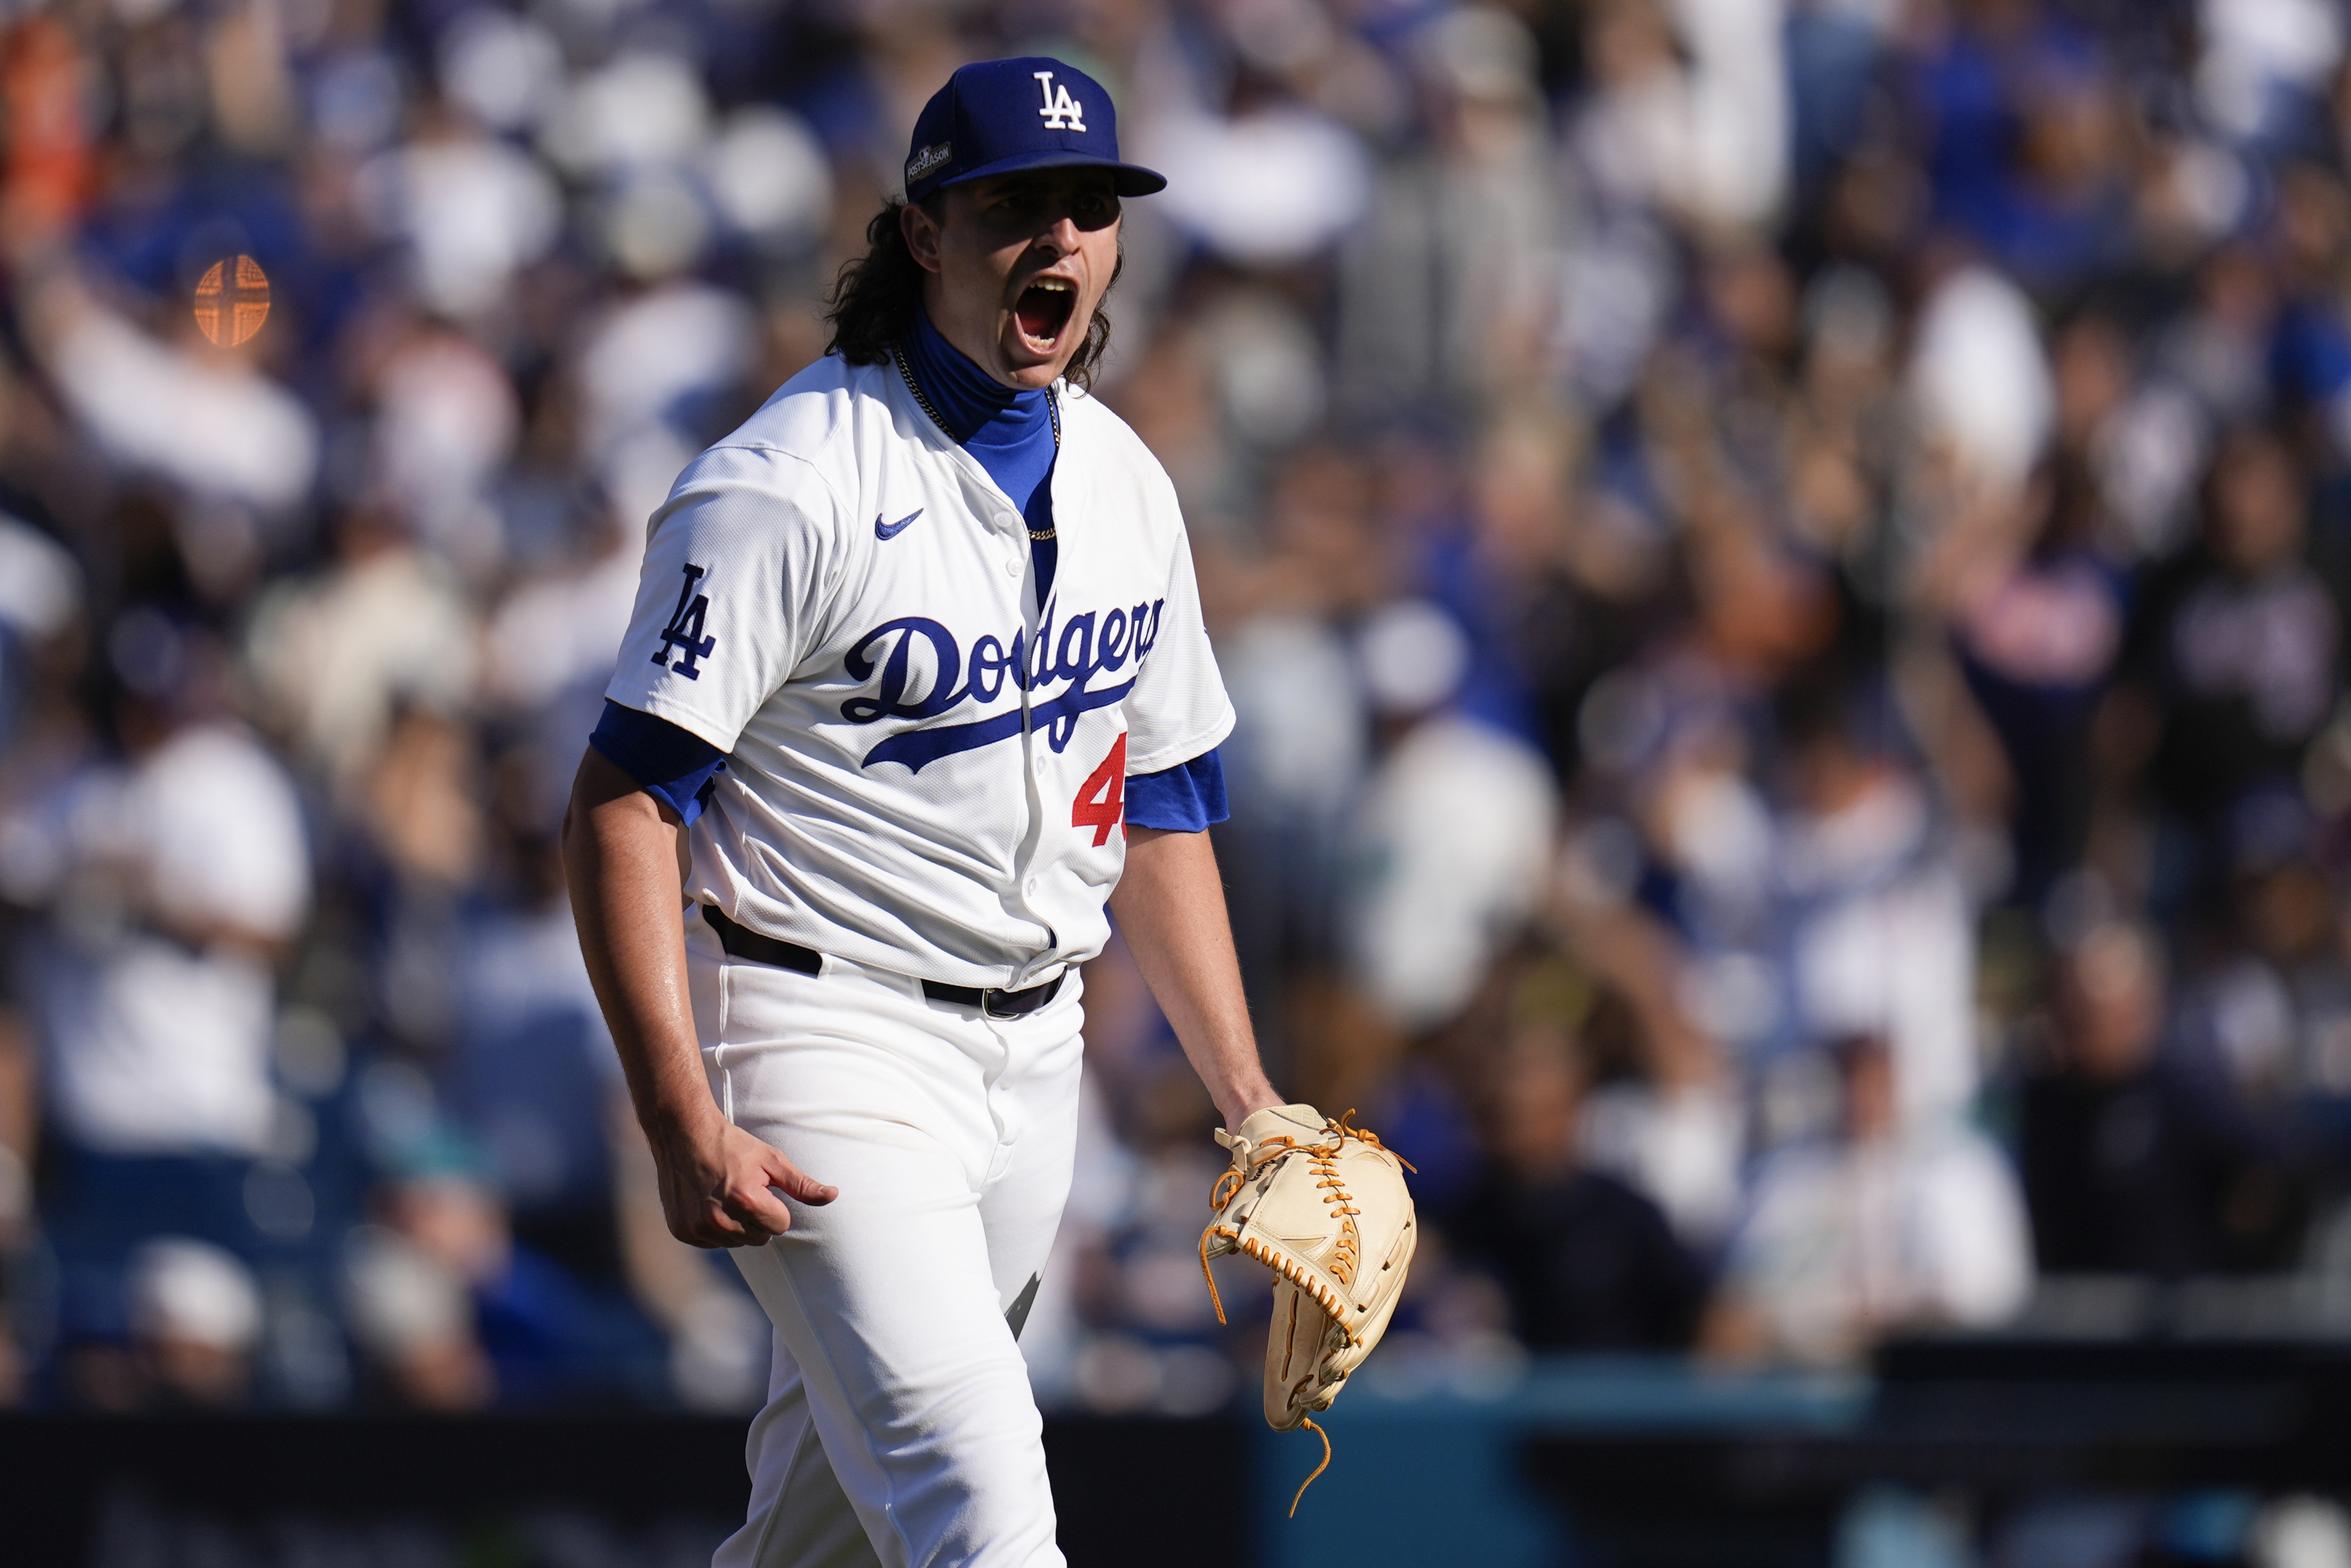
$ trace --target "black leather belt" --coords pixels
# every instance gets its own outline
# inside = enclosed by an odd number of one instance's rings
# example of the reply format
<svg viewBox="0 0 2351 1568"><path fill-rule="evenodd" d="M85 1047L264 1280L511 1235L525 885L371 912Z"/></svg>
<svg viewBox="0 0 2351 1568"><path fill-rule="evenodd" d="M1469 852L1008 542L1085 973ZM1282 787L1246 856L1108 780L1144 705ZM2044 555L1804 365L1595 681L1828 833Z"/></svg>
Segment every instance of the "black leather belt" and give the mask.
<svg viewBox="0 0 2351 1568"><path fill-rule="evenodd" d="M730 956L814 977L821 971L822 956L817 951L749 930L711 905L704 904L701 914ZM975 1008L989 1018L1023 1017L1052 1002L1066 977L1057 976L1053 980L1019 991L958 986L926 979L919 982L926 998Z"/></svg>

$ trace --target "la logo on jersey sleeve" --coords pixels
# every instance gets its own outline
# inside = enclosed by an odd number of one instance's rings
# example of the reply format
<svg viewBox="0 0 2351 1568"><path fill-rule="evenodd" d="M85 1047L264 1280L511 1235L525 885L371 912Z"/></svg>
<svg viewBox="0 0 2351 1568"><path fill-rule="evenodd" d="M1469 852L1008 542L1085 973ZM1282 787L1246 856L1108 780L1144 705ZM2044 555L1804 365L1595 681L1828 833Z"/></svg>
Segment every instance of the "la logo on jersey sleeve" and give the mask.
<svg viewBox="0 0 2351 1568"><path fill-rule="evenodd" d="M706 574L706 569L688 562L683 568L684 578L675 609L659 638L661 645L653 653L652 662L692 681L699 679L698 661L711 656L717 640L704 629L709 603L707 596L695 591L699 582ZM674 664L669 661L673 649L678 654Z"/></svg>

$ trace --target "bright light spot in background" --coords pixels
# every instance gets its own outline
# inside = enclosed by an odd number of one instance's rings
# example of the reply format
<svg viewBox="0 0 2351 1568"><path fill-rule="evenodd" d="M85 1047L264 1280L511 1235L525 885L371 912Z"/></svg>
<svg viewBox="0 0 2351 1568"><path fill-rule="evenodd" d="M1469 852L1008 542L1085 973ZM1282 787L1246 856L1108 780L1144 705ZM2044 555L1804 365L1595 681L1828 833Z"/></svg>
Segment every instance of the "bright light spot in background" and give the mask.
<svg viewBox="0 0 2351 1568"><path fill-rule="evenodd" d="M266 319L270 307L268 280L261 266L249 256L243 255L214 263L195 286L193 310L197 325L210 341L224 347L241 345L255 336Z"/></svg>

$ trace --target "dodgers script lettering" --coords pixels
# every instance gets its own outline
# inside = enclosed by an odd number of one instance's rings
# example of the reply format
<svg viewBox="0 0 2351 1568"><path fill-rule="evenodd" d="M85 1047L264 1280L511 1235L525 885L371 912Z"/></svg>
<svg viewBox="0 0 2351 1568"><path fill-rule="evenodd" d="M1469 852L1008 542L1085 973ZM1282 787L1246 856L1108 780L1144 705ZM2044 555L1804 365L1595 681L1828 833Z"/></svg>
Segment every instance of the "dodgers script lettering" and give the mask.
<svg viewBox="0 0 2351 1568"><path fill-rule="evenodd" d="M891 718L923 721L943 716L967 700L994 704L1008 684L1032 693L1067 682L1066 689L1027 711L1056 754L1067 747L1080 716L1122 700L1135 684L1134 675L1115 685L1092 687L1092 678L1140 664L1156 642L1165 600L1126 608L1083 612L1055 626L1058 603L1049 605L1033 640L1019 630L1007 640L985 633L972 643L967 660L957 638L945 625L925 617L901 617L872 629L850 648L843 664L852 681L880 680L874 695L852 697L840 707L844 719L862 725ZM901 730L868 751L861 766L894 761L918 772L926 763L1020 734L1024 711L1016 703L1005 711L976 721ZM914 653L918 645L927 650L935 674L927 691L914 692Z"/></svg>

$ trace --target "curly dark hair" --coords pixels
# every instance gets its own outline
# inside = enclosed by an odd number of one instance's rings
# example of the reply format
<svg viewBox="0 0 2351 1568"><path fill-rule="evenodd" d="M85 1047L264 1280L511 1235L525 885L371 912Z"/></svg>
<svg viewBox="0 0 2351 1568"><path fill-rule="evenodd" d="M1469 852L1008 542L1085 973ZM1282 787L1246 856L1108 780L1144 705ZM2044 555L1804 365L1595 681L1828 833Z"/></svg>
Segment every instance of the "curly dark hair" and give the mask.
<svg viewBox="0 0 2351 1568"><path fill-rule="evenodd" d="M831 332L825 351L836 352L852 364L876 364L888 361L892 347L909 330L921 298L924 271L912 255L903 233L900 214L906 203L892 197L867 225L868 254L843 266L828 301L826 316ZM1087 389L1108 343L1112 326L1105 311L1097 306L1083 340L1063 371L1073 385ZM942 216L944 193L935 193L920 204L935 220ZM1124 264L1123 244L1111 282L1113 287Z"/></svg>

